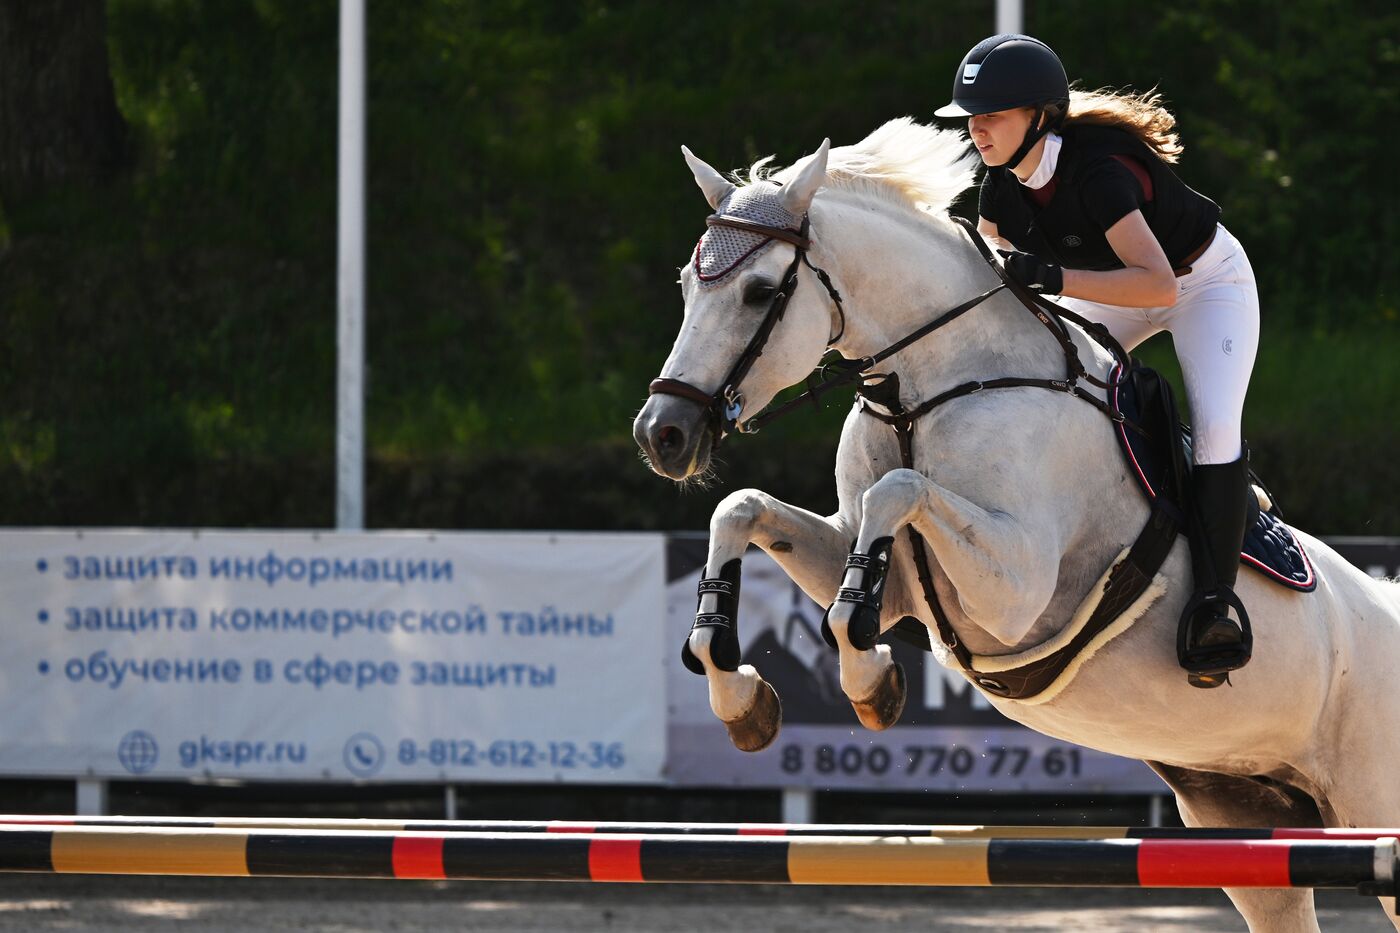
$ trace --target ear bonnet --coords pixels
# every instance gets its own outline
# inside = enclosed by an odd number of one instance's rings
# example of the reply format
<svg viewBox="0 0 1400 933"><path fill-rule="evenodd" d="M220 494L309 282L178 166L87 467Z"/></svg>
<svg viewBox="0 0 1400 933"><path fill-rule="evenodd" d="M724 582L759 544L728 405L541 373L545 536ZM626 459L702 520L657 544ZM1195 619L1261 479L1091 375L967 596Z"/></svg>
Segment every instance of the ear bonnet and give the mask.
<svg viewBox="0 0 1400 933"><path fill-rule="evenodd" d="M694 254L693 263L699 284L706 287L715 285L750 263L776 242L773 238L758 233L725 226L711 225L699 240ZM795 229L801 225L801 218L793 214L784 206L781 186L771 182L757 182L737 189L721 203L716 213L725 217L748 221L772 227Z"/></svg>

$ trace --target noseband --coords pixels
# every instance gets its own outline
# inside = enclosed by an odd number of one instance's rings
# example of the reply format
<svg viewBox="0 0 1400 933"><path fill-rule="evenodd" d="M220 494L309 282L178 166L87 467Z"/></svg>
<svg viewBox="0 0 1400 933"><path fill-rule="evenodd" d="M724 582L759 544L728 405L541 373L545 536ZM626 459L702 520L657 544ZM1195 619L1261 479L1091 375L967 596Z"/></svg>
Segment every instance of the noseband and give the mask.
<svg viewBox="0 0 1400 933"><path fill-rule="evenodd" d="M841 297L825 271L811 264L807 254L810 247L809 219L804 213L800 229L771 226L736 217L716 214L707 218L706 225L729 227L791 244L795 247L795 253L785 272L757 331L713 394L681 380L662 377L650 382L649 394L668 394L695 401L705 409L714 431L713 448L717 449L725 438L733 432L752 433L758 429L752 422L739 422L745 400L739 389L740 384L760 355L777 324L782 318L797 284L800 265L805 264L814 271L838 310L841 324L835 336L829 338L828 347L841 338L845 327L845 315Z"/></svg>

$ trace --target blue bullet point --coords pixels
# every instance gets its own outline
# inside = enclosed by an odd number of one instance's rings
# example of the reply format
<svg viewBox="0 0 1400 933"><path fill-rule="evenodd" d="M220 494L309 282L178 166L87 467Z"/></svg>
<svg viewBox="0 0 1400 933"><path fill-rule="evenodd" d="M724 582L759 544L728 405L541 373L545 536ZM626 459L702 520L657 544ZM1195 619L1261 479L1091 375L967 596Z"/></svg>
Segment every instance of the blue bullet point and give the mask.
<svg viewBox="0 0 1400 933"><path fill-rule="evenodd" d="M38 665L38 669L39 673L43 674L47 674L49 670L49 665L47 661L41 661Z"/></svg>
<svg viewBox="0 0 1400 933"><path fill-rule="evenodd" d="M49 613L45 610L41 610L38 614L38 618L41 623L46 623L49 618Z"/></svg>
<svg viewBox="0 0 1400 933"><path fill-rule="evenodd" d="M48 566L47 561L42 559L37 562L37 568L39 572L46 572Z"/></svg>

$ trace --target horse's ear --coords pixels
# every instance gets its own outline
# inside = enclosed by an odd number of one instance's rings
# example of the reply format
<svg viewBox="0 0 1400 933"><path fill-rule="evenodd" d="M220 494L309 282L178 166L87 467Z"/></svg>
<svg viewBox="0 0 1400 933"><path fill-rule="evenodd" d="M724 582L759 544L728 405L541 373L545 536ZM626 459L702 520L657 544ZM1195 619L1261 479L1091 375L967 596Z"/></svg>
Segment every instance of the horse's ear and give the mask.
<svg viewBox="0 0 1400 933"><path fill-rule="evenodd" d="M816 152L811 155L795 177L782 188L783 205L793 214L799 217L807 211L816 192L826 181L827 167L830 142L829 138L824 140Z"/></svg>
<svg viewBox="0 0 1400 933"><path fill-rule="evenodd" d="M700 187L712 209L718 210L721 203L735 190L735 186L713 168L693 154L684 144L681 149L687 163L693 172L696 183Z"/></svg>

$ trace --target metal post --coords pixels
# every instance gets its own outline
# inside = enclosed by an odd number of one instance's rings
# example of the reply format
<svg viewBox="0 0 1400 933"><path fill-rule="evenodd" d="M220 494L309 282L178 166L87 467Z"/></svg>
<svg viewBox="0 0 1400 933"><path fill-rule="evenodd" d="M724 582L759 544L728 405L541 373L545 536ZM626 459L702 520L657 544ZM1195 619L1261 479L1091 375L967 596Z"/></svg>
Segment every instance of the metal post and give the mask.
<svg viewBox="0 0 1400 933"><path fill-rule="evenodd" d="M75 811L77 815L88 816L103 816L107 814L108 784L106 780L95 778L85 778L76 780L75 805Z"/></svg>
<svg viewBox="0 0 1400 933"><path fill-rule="evenodd" d="M789 824L805 824L814 822L814 791L809 788L786 788L782 790L781 815L781 822Z"/></svg>
<svg viewBox="0 0 1400 933"><path fill-rule="evenodd" d="M1024 33L1024 25L1023 4L1022 0L996 0L995 9L995 28L997 34L1014 33Z"/></svg>
<svg viewBox="0 0 1400 933"><path fill-rule="evenodd" d="M1152 794L1149 798L1149 806L1148 823L1151 828L1160 828L1163 824L1163 796L1158 794Z"/></svg>
<svg viewBox="0 0 1400 933"><path fill-rule="evenodd" d="M364 386L363 382L365 261L365 0L340 0L338 225L337 314L338 323L337 448L336 519L339 530L359 530L364 526Z"/></svg>
<svg viewBox="0 0 1400 933"><path fill-rule="evenodd" d="M456 821L458 818L458 810L457 789L455 785L449 784L444 787L444 818L449 821Z"/></svg>

